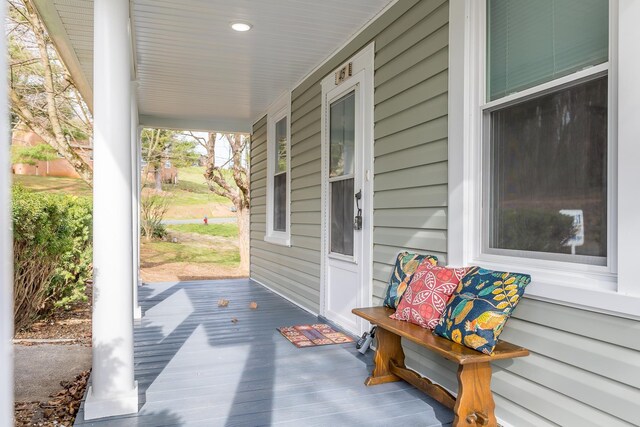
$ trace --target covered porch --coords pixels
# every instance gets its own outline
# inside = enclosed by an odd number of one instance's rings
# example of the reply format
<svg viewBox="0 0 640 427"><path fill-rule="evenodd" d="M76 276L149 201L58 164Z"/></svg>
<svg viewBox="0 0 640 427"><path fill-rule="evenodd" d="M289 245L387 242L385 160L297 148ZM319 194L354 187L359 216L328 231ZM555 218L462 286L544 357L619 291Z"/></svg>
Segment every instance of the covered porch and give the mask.
<svg viewBox="0 0 640 427"><path fill-rule="evenodd" d="M143 317L134 329L135 377L138 383L139 413L84 421L84 404L80 410L75 426L160 426L201 425L205 426L305 425L310 426L341 425L363 425L450 426L453 419L452 412L403 381L365 388L364 381L372 369L372 350L364 356L357 352L353 343L305 348L296 348L277 331L276 327L318 323L320 319L249 279L200 282L163 283L142 286L139 297ZM230 301L228 307L218 307L217 301L224 298ZM258 309L248 308L251 302L257 302Z"/></svg>
<svg viewBox="0 0 640 427"><path fill-rule="evenodd" d="M451 425L453 414L404 382L364 387L373 360L358 354L353 344L297 349L277 333L276 327L318 322L317 313L338 322L354 308L381 304L397 253L406 250L433 255L450 265L486 265L498 271L530 272L535 278L502 337L531 350L530 358L494 363L493 390L498 421L503 426L640 425L636 402L640 401L640 294L636 268L640 233L637 165L640 161L637 45L640 2L629 0L591 1L602 30L603 57L588 67L498 98L507 107L601 79L602 84L599 129L603 172L599 177L604 255L595 260L539 257L517 252L514 257L488 252L488 181L495 171L487 153L493 144L485 119L499 105L486 97L486 32L492 29L485 12L491 1L399 0L252 1L248 0L33 0L61 56L94 114L94 320L92 385L78 418L77 425L414 425ZM139 133L142 127L251 132L251 280L138 286ZM354 203L341 218L360 235L330 257L330 222L331 150L331 108L352 97L359 110L349 120L360 127L352 178L345 178L345 199ZM403 342L408 364L451 391L456 388L455 366L409 342ZM340 323L357 335L369 325ZM229 24L242 22L253 29L237 34ZM1 366L11 363L10 348L2 348ZM2 251L9 253L9 236L0 232ZM343 276L340 261L359 265ZM537 19L532 19L537 34L549 34ZM7 210L0 210L0 223L9 224ZM229 308L217 307L220 298L230 299ZM349 292L332 292L357 282ZM11 395L4 382L0 397ZM0 197L7 198L8 186L2 186Z"/></svg>

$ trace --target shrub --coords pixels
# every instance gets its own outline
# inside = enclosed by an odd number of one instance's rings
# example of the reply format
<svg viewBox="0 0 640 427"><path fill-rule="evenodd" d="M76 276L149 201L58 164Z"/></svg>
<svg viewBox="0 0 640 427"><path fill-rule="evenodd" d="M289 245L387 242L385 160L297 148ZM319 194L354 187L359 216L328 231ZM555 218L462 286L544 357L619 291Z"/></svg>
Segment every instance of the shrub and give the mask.
<svg viewBox="0 0 640 427"><path fill-rule="evenodd" d="M160 195L145 195L141 196L140 211L141 232L149 242L152 238L161 238L165 237L167 233L162 221L168 209L168 201L167 197Z"/></svg>
<svg viewBox="0 0 640 427"><path fill-rule="evenodd" d="M572 217L557 212L538 209L505 209L502 213L502 221L498 229L497 248L560 253L568 253L570 248L564 245L575 235L575 230Z"/></svg>
<svg viewBox="0 0 640 427"><path fill-rule="evenodd" d="M12 198L14 239L13 243L14 259L14 314L16 330L25 327L57 306L66 305L78 300L86 298L84 292L86 281L91 276L91 222L91 202L87 199L73 196L30 192L20 187L14 187Z"/></svg>

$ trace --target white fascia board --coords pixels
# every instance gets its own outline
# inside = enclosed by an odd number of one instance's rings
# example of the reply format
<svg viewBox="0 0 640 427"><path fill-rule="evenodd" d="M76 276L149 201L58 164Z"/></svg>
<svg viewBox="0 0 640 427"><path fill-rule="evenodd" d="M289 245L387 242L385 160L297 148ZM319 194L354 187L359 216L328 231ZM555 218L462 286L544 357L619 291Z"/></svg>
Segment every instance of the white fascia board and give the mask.
<svg viewBox="0 0 640 427"><path fill-rule="evenodd" d="M93 90L86 75L84 73L65 27L53 2L49 0L33 0L33 3L39 16L44 24L58 54L74 80L81 95L89 109L93 114Z"/></svg>
<svg viewBox="0 0 640 427"><path fill-rule="evenodd" d="M154 128L180 130L187 130L207 132L235 133L237 132L250 134L252 131L252 127L248 120L243 119L197 118L189 118L167 117L140 114L140 126L148 128Z"/></svg>

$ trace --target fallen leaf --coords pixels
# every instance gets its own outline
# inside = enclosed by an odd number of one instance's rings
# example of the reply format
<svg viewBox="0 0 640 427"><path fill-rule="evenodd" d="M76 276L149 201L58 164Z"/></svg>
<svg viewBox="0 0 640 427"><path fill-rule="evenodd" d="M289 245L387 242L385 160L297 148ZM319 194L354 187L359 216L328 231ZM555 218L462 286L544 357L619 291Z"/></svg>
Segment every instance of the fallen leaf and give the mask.
<svg viewBox="0 0 640 427"><path fill-rule="evenodd" d="M220 307L224 307L228 306L229 302L229 300L224 299L220 299L218 302L218 306Z"/></svg>
<svg viewBox="0 0 640 427"><path fill-rule="evenodd" d="M232 323L237 323L238 321L239 320L235 317L234 316L231 320Z"/></svg>
<svg viewBox="0 0 640 427"><path fill-rule="evenodd" d="M258 308L258 304L255 302L251 302L249 305L250 308L252 309L256 309Z"/></svg>

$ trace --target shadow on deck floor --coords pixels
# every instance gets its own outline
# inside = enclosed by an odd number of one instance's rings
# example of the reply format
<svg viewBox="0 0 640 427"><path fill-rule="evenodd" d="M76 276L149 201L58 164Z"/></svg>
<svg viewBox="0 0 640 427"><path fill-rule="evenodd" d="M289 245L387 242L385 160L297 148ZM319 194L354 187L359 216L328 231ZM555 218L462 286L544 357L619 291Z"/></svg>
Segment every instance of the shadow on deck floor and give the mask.
<svg viewBox="0 0 640 427"><path fill-rule="evenodd" d="M310 426L449 426L453 418L451 411L403 382L385 384L368 388L363 383L372 367L372 351L365 356L358 354L353 343L298 349L277 332L276 327L319 322L317 318L254 282L245 279L146 285L140 289L139 298L144 317L135 327L135 374L139 387L139 414L88 421L84 421L82 406L75 426L260 426L271 425ZM218 307L217 301L222 298L230 300L229 307ZM258 302L258 310L248 308L251 301Z"/></svg>

